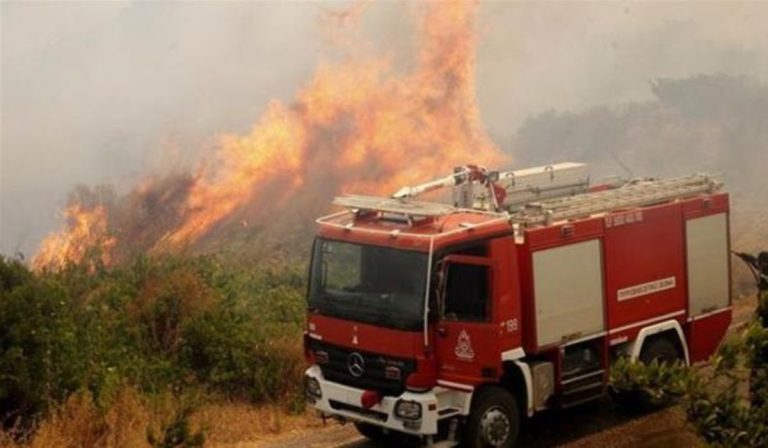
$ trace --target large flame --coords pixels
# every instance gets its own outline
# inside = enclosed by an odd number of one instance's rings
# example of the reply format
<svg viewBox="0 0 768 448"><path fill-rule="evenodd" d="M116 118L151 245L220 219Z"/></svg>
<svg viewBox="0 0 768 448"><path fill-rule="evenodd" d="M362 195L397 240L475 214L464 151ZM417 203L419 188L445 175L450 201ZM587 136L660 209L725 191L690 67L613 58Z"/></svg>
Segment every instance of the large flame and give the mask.
<svg viewBox="0 0 768 448"><path fill-rule="evenodd" d="M397 75L386 58L367 57L320 65L311 81L299 91L292 105L273 101L248 135L221 137L215 155L201 163L193 176L184 176L183 188L175 187L174 193L162 193L169 182L151 181L125 197L114 212L105 215L118 244L102 248L108 256L112 250L125 254L125 246L139 244L146 250L159 251L191 247L230 222L278 226L286 210L302 208L318 211L338 192L388 194L405 185L443 175L464 163L495 165L506 162L504 156L496 149L481 127L475 92L474 67L476 37L473 26L475 2L454 1L425 4L418 24L421 40L416 66L409 74ZM55 266L82 259L82 246L94 243L92 236L80 225L69 225L60 233L47 237L35 261L35 266ZM165 213L159 230L154 210ZM95 210L72 209L89 214Z"/></svg>
<svg viewBox="0 0 768 448"><path fill-rule="evenodd" d="M40 250L33 261L33 268L38 269L63 266L68 262L82 262L91 252L95 260L107 265L112 261L110 254L117 242L115 238L107 233L107 215L106 208L100 205L89 208L79 203L72 203L64 211L64 215L67 222L65 231L50 234L42 241Z"/></svg>

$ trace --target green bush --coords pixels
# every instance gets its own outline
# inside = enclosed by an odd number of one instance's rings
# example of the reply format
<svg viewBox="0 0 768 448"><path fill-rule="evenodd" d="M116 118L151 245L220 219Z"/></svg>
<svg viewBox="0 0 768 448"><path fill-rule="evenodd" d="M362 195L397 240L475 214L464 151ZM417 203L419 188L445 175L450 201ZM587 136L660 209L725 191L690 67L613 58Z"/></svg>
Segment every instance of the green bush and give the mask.
<svg viewBox="0 0 768 448"><path fill-rule="evenodd" d="M698 433L709 445L721 447L768 446L768 403L765 399L768 394L765 378L767 365L759 363L756 357L759 347L764 347L768 340L768 331L755 321L752 325L727 341L712 360L712 368L698 370L688 379L686 410L689 419L694 425ZM756 396L763 399L755 400Z"/></svg>
<svg viewBox="0 0 768 448"><path fill-rule="evenodd" d="M729 338L712 359L709 366L691 370L679 364L665 366L654 363L647 365L621 358L612 366L611 377L612 387L618 391L630 393L640 391L656 399L661 399L667 396L684 396L684 406L687 416L699 435L708 445L718 447L768 447L768 329L767 325L768 291L761 294L756 314L750 326Z"/></svg>
<svg viewBox="0 0 768 448"><path fill-rule="evenodd" d="M300 343L304 316L303 291L304 279L299 265L269 266L262 264L227 264L211 255L194 257L169 256L136 258L132 262L109 269L90 262L69 266L58 272L32 272L20 261L0 257L0 417L6 425L33 420L77 390L87 390L97 402L121 384L133 384L148 393L164 390L198 389L228 397L262 401L279 401L294 409L299 402L302 362Z"/></svg>
<svg viewBox="0 0 768 448"><path fill-rule="evenodd" d="M80 310L65 287L51 278L33 276L20 262L1 259L0 264L0 283L4 287L0 292L0 407L6 417L29 416L45 410L51 401L61 400L84 383L90 360L80 354L83 341L87 338L87 330L78 324Z"/></svg>
<svg viewBox="0 0 768 448"><path fill-rule="evenodd" d="M610 373L610 383L613 390L619 397L626 397L626 402L643 407L652 407L665 405L684 395L686 391L686 386L689 375L689 368L683 363L678 361L673 364L660 363L655 360L650 364L646 365L638 361L633 361L626 357L620 357L613 364Z"/></svg>

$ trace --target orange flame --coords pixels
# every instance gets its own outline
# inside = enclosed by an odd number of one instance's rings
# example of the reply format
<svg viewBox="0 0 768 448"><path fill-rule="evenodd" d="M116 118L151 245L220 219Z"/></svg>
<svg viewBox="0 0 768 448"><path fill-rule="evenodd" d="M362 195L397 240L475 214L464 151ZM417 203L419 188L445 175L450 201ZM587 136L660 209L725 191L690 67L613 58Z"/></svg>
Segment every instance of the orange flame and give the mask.
<svg viewBox="0 0 768 448"><path fill-rule="evenodd" d="M457 165L472 163L494 166L508 161L493 145L481 126L475 93L474 54L476 39L473 27L475 2L454 1L429 3L420 18L421 45L416 66L410 73L398 76L386 59L372 57L319 66L312 80L297 94L293 105L273 101L248 135L222 137L213 158L201 163L180 203L172 205L178 215L146 249L164 251L193 245L228 222L235 220L260 222L264 225L280 225L278 217L286 210L304 207L315 209L339 192L390 194L404 185L444 175ZM45 239L38 257L43 260L77 259L77 251L57 252L56 238L76 241L83 229L71 226L64 232ZM141 198L143 190L133 194ZM82 244L92 242L84 237ZM121 240L119 245L132 243Z"/></svg>
<svg viewBox="0 0 768 448"><path fill-rule="evenodd" d="M88 250L99 249L95 255L99 261L106 265L111 263L110 252L117 243L115 238L107 234L107 212L104 206L96 206L90 209L79 203L73 203L65 209L64 214L68 223L66 229L60 232L50 234L42 241L40 250L33 261L33 268L37 270L61 268L69 262L82 262L88 255Z"/></svg>

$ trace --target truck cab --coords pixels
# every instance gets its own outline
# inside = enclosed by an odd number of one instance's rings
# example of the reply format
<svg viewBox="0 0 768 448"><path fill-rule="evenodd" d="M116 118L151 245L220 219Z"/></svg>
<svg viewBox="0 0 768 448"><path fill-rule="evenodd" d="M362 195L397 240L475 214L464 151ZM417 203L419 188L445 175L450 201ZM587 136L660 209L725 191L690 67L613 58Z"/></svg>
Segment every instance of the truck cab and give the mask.
<svg viewBox="0 0 768 448"><path fill-rule="evenodd" d="M568 407L601 397L605 393L611 361L619 356L691 363L706 358L715 350L730 322L727 198L710 176L671 182L647 181L633 185L589 187L573 179L584 179L582 164L562 164L482 177L469 175L430 182L429 187L454 183L454 203L421 202L408 198L341 197L335 202L348 210L319 219L310 268L305 353L310 365L305 378L306 399L323 415L354 423L365 436L376 439L398 432L420 437L424 443L452 445L462 440L469 446L515 446L521 419L543 410ZM539 189L534 198L519 193L534 185ZM473 183L481 183L481 192L471 189Z"/></svg>

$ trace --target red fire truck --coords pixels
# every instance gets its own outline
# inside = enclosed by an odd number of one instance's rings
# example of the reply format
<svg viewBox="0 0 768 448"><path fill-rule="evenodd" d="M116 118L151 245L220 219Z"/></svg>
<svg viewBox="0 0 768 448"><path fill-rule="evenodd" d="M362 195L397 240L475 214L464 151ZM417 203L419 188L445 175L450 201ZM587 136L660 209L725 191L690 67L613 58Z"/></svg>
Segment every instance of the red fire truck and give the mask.
<svg viewBox="0 0 768 448"><path fill-rule="evenodd" d="M718 178L704 173L669 179L639 179L591 184L584 163L562 163L549 166L497 173L478 166L459 167L450 176L415 187L406 187L388 198L343 195L333 202L346 210L319 219L310 272L305 353L311 364L304 381L307 398L322 415L353 422L363 435L376 440L397 432L420 436L426 445L514 446L522 418L547 409L568 408L604 395L612 361L623 355L643 362L680 360L690 364L706 359L715 351L731 322L729 243L729 198ZM433 202L413 199L424 192L433 196Z"/></svg>

